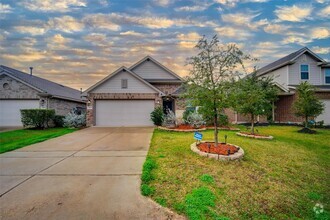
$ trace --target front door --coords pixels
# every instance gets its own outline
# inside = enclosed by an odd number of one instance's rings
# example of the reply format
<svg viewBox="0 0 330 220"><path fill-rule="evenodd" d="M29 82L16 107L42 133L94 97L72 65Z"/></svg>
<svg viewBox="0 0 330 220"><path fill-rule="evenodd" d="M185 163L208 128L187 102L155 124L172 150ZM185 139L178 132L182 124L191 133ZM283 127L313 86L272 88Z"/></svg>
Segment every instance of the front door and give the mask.
<svg viewBox="0 0 330 220"><path fill-rule="evenodd" d="M163 102L163 110L165 114L167 113L167 109L172 110L170 111L174 112L174 100L172 99L166 100L168 99L164 99Z"/></svg>

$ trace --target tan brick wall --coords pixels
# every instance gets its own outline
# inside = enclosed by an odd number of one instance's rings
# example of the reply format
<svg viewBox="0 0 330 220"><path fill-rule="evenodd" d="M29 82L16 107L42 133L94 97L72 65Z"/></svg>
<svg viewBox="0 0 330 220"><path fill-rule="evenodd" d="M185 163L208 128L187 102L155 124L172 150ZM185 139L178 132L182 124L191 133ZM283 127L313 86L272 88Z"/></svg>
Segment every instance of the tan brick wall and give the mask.
<svg viewBox="0 0 330 220"><path fill-rule="evenodd" d="M161 83L152 83L152 85L159 89L161 91L165 94L167 94L165 95L171 94L177 90L181 85L182 84L177 84Z"/></svg>
<svg viewBox="0 0 330 220"><path fill-rule="evenodd" d="M0 99L39 99L39 96L36 94L40 93L36 90L8 76L4 74L0 76ZM4 85L6 82L9 86Z"/></svg>
<svg viewBox="0 0 330 220"><path fill-rule="evenodd" d="M155 106L159 106L163 103L162 102L161 96L160 98L157 93L89 93L88 95L88 99L90 103L87 104L87 112L86 114L87 126L91 126L96 124L94 119L95 113L95 100L147 100L154 100L155 102Z"/></svg>
<svg viewBox="0 0 330 220"><path fill-rule="evenodd" d="M86 104L84 103L76 102L67 100L52 98L50 99L48 99L48 108L51 109L55 109L55 113L58 115L65 115L69 113L73 108L78 107L86 108Z"/></svg>

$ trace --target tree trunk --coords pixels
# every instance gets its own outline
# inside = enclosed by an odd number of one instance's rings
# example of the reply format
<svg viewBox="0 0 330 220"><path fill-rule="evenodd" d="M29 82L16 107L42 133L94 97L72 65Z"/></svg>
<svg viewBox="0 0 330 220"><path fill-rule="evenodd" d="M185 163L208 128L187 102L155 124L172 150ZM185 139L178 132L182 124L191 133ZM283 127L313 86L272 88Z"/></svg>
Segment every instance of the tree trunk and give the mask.
<svg viewBox="0 0 330 220"><path fill-rule="evenodd" d="M218 145L218 124L217 119L218 117L216 112L217 112L215 108L214 123L214 137L215 147L219 146Z"/></svg>
<svg viewBox="0 0 330 220"><path fill-rule="evenodd" d="M254 114L251 114L251 133L254 134Z"/></svg>
<svg viewBox="0 0 330 220"><path fill-rule="evenodd" d="M308 128L308 116L305 116L305 128Z"/></svg>

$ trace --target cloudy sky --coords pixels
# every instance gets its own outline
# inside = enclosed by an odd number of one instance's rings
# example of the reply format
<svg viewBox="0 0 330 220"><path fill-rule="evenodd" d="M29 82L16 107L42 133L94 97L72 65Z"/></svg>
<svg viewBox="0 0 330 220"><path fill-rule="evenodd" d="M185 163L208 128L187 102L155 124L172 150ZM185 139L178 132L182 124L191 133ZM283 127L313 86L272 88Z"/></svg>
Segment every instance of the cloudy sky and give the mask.
<svg viewBox="0 0 330 220"><path fill-rule="evenodd" d="M237 43L242 50L260 59L258 63L250 64L261 67L271 61L288 54L304 46L308 47L325 59L330 60L330 0L149 0L0 0L0 63L27 72L29 66L34 66L34 74L77 89L81 88L86 89L122 65L129 66L146 55L151 55L181 76L188 74L188 68L184 65L186 58L195 54L194 47L197 40L203 35L211 38L216 33L223 43Z"/></svg>

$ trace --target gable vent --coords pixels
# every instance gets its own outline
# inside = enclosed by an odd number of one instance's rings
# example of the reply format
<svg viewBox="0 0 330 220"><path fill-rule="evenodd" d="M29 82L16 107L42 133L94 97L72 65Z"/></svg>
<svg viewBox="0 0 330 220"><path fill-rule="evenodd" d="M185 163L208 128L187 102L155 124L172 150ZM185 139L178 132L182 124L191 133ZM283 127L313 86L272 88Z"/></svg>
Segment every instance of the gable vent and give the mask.
<svg viewBox="0 0 330 220"><path fill-rule="evenodd" d="M307 61L307 58L306 54L303 54L302 60L305 61Z"/></svg>

